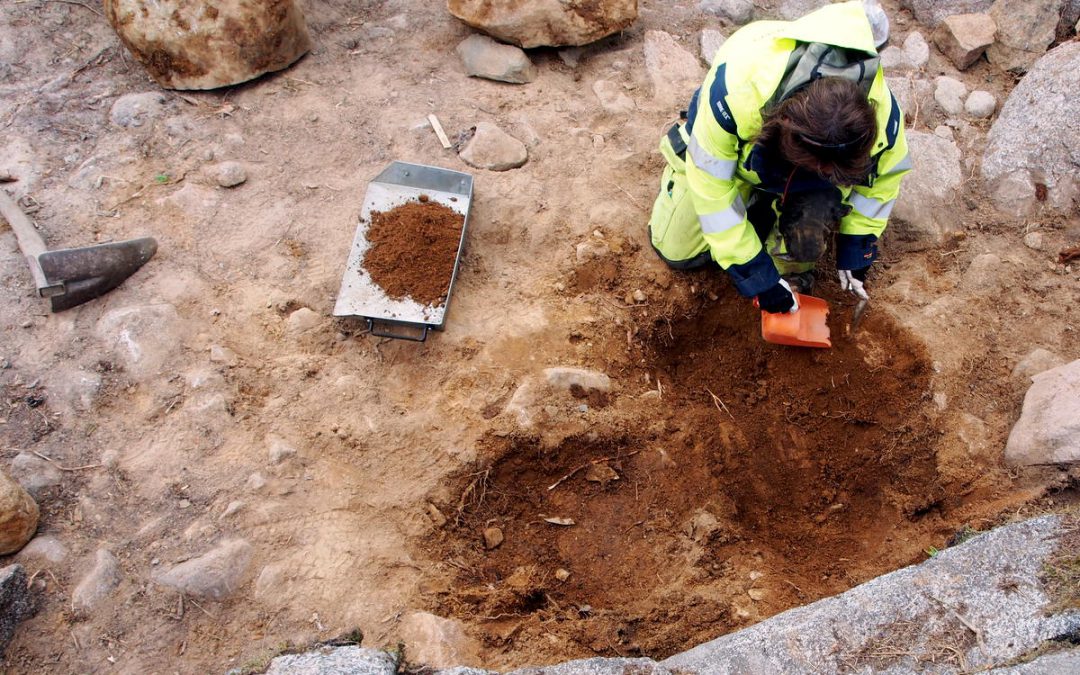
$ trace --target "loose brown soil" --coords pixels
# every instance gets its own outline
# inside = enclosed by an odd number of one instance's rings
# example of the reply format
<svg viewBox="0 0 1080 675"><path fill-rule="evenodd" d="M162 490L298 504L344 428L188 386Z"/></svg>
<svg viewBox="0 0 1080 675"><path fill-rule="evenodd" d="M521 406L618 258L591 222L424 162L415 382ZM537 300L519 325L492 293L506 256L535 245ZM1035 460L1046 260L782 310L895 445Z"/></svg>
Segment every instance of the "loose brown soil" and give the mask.
<svg viewBox="0 0 1080 675"><path fill-rule="evenodd" d="M445 303L452 277L465 217L446 206L426 199L407 203L385 212L373 212L367 234L370 245L362 263L377 284L391 297L397 299L408 297L421 304L435 306Z"/></svg>
<svg viewBox="0 0 1080 675"><path fill-rule="evenodd" d="M924 349L882 314L870 314L856 340L841 333L851 309L833 302L834 349L814 350L772 346L760 340L758 316L727 288L720 297L675 322L657 317L635 381L659 377L661 397L652 396L622 423L571 437L550 451L534 438L491 439L484 461L461 477L462 501L439 506L458 517L448 536L432 542L451 562L449 583L437 587L432 610L456 615L479 627L489 647L533 651L546 647L567 658L597 654L665 657L750 622L750 610L770 614L836 593L876 575L922 559L935 534L961 526L941 517L947 491L936 470L934 415L929 406L930 371ZM502 529L506 541L494 551L486 551L479 533L491 525ZM612 468L619 479L598 483L594 466ZM572 527L548 523L550 517L573 519ZM554 576L558 568L571 572L563 583Z"/></svg>

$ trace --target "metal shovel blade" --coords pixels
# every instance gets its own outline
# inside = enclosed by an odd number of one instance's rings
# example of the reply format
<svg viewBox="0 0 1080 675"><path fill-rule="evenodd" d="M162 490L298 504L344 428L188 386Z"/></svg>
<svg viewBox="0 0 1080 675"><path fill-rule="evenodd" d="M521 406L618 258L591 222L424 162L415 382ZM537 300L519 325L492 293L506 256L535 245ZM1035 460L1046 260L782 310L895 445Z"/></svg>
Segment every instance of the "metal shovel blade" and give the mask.
<svg viewBox="0 0 1080 675"><path fill-rule="evenodd" d="M135 239L86 247L46 251L36 257L47 279L61 287L62 292L49 294L52 310L56 312L71 308L96 298L117 287L146 263L157 251L157 242L153 237Z"/></svg>
<svg viewBox="0 0 1080 675"><path fill-rule="evenodd" d="M0 214L13 230L26 260L40 296L50 298L52 311L56 312L71 308L98 297L118 286L148 261L157 250L157 241L150 237L77 248L48 250L41 236L16 202L0 189Z"/></svg>
<svg viewBox="0 0 1080 675"><path fill-rule="evenodd" d="M777 344L818 348L831 348L831 336L827 321L829 312L828 303L823 299L803 294L795 293L800 309L792 314L785 313L777 314L762 311L762 337L767 342Z"/></svg>

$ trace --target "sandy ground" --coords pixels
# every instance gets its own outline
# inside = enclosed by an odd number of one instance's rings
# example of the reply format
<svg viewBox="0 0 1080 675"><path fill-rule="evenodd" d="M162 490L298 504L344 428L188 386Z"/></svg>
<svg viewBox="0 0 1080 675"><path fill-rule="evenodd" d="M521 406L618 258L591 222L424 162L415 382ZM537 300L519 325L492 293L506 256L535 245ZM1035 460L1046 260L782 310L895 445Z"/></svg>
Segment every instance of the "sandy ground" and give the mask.
<svg viewBox="0 0 1080 675"><path fill-rule="evenodd" d="M1056 251L1078 239L1078 222L1048 215L1013 223L985 208L976 171L964 187L962 236L920 253L886 248L864 337L815 360L759 344L751 310L717 274L673 274L656 261L644 229L661 160L653 148L673 112L652 102L641 49L645 29L665 29L696 54L698 30L713 24L689 2L643 2L640 20L630 30L585 49L576 68L548 49L530 53L541 74L527 87L466 78L452 49L471 32L435 2L303 2L316 48L292 69L245 85L215 92L161 92L119 46L94 0L81 4L29 1L0 6L0 166L20 179L6 188L41 206L32 214L51 246L74 246L151 234L161 243L157 256L122 287L99 300L54 316L36 296L11 231L0 229L2 457L33 451L70 470L41 496L42 528L69 549L62 563L24 560L40 595L40 611L22 626L3 663L10 672L212 672L254 663L282 648L362 629L367 646L393 645L409 612L430 611L463 619L483 665L502 667L600 654L662 655L913 562L965 526L980 528L1016 513L1045 487L1065 485L1055 472L1011 472L999 457L1027 385L1009 377L1014 363L1036 345L1077 359L1077 272L1055 264ZM445 330L421 344L373 339L360 324L330 317L366 183L395 158L473 172L476 181L467 242ZM232 538L250 541L255 554L236 593L222 602L193 604L152 581L152 574ZM530 146L526 167L503 174L472 170L440 144L424 118L435 112L452 137L483 120L493 121ZM534 404L535 426L505 408L516 390L553 366L583 366L608 372L616 385L603 402L544 393ZM71 593L102 547L117 554L124 579L107 601L85 616L71 611ZM160 91L162 109L137 128L110 124L110 105L123 94ZM640 110L629 117L604 113L590 87L599 78L624 83ZM545 487L578 466L604 457L620 481L590 483L581 472L550 492ZM216 186L208 169L222 159L244 163L249 180L232 190ZM536 530L537 511L577 510L574 534ZM860 390L800 389L810 373L857 375ZM1012 86L983 64L962 76L1002 94ZM657 584L639 575L606 590L600 582L639 561L641 574L665 571ZM484 553L480 529L501 525L508 541L492 554ZM272 465L267 448L278 438L297 449L296 457ZM574 248L583 241L600 242L601 258L578 262ZM1003 264L984 273L968 265L982 253L998 254ZM1045 252L1025 248L1020 240L1032 228L1045 232ZM826 435L805 432L815 415L830 416ZM303 307L318 315L310 325L290 317ZM843 424L866 443L851 453ZM627 307L625 296L640 288L648 300ZM550 577L559 566L573 573L562 586ZM975 137L964 158L976 162L982 137ZM897 37L913 26L893 11ZM928 71L951 71L935 52ZM428 504L451 519L439 528ZM924 111L919 128L939 122ZM726 416L705 389L730 407Z"/></svg>

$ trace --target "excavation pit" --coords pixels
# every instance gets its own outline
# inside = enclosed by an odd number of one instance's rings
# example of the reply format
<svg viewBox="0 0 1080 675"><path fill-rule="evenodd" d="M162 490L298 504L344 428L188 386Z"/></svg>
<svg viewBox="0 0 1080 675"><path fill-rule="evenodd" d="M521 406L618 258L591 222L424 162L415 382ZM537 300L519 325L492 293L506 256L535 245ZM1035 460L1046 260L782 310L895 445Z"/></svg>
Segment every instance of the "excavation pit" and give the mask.
<svg viewBox="0 0 1080 675"><path fill-rule="evenodd" d="M623 391L612 406L623 413L550 449L535 438L492 438L483 463L461 476L457 503L441 504L451 521L428 545L444 556L448 578L431 596L431 610L463 619L486 644L485 666L508 667L593 656L645 656L660 659L792 607L835 594L878 575L921 560L963 523L949 513L949 490L937 473L935 415L930 402L930 370L924 350L883 314L871 313L856 339L844 336L841 325L834 325L834 348L825 351L765 345L756 333L758 317L734 297L712 302L678 321L655 317L643 364L620 375L625 382L645 382L659 394Z"/></svg>

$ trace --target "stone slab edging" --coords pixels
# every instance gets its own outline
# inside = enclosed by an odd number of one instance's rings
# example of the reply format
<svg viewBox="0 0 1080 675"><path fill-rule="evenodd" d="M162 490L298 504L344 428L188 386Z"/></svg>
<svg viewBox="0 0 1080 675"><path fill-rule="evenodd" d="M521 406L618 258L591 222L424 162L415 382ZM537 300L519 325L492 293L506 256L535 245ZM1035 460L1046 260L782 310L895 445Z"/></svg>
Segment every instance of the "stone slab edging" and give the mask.
<svg viewBox="0 0 1080 675"><path fill-rule="evenodd" d="M1027 661L1024 657L1052 645L1071 646L1080 641L1080 611L1046 613L1051 603L1039 579L1067 527L1059 516L1044 516L983 533L924 562L879 577L839 595L786 611L748 628L721 637L664 660L595 658L515 670L507 675L661 675L759 673L909 673L914 671L941 673L990 669L1000 675L1030 675L1047 672L1080 672L1080 649L1048 654ZM356 647L340 647L275 658L268 673L275 675L393 675L397 660L384 652ZM439 675L493 675L493 671L458 666L435 671Z"/></svg>

